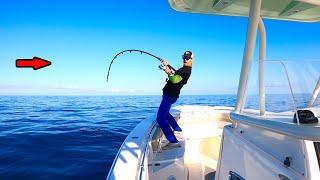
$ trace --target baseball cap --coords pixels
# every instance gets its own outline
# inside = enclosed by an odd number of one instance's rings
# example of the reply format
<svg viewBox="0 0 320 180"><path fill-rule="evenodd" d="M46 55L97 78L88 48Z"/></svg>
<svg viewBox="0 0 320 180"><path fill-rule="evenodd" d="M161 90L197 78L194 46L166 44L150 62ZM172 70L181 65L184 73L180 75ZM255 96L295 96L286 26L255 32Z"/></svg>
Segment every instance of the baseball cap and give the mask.
<svg viewBox="0 0 320 180"><path fill-rule="evenodd" d="M192 52L190 51L185 51L183 55L182 56L183 59L188 59L186 60L193 59L194 56Z"/></svg>

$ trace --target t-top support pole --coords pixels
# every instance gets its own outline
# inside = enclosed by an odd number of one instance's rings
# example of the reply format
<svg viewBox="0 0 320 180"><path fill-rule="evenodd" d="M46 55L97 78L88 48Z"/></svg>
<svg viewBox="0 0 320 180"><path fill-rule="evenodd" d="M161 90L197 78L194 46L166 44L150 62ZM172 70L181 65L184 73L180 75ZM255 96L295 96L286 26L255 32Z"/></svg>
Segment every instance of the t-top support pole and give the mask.
<svg viewBox="0 0 320 180"><path fill-rule="evenodd" d="M266 32L264 24L262 19L260 16L258 28L259 32L259 43L260 41L259 48L259 102L260 112L260 116L264 116L265 114L265 68L266 50Z"/></svg>
<svg viewBox="0 0 320 180"><path fill-rule="evenodd" d="M237 100L235 112L240 113L242 113L241 112L243 108L244 100L246 93L248 78L251 65L252 61L253 53L255 45L257 30L260 18L261 0L251 0L250 7L249 17L249 21L246 40L246 43L244 51L241 73L239 83L237 96Z"/></svg>

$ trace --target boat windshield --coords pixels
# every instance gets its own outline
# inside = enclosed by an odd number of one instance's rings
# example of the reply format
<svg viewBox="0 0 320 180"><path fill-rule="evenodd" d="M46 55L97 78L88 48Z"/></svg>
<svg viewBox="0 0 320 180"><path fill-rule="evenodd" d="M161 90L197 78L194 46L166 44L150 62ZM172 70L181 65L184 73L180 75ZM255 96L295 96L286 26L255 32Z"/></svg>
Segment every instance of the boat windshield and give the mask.
<svg viewBox="0 0 320 180"><path fill-rule="evenodd" d="M319 95L320 87L320 61L296 61L274 60L267 60L265 63L264 83L265 91L265 108L267 112L272 112L295 111L299 109L303 109L313 107L320 106L320 99ZM245 105L245 109L254 109L259 110L259 62L255 61L252 66L251 73L249 77L247 96Z"/></svg>

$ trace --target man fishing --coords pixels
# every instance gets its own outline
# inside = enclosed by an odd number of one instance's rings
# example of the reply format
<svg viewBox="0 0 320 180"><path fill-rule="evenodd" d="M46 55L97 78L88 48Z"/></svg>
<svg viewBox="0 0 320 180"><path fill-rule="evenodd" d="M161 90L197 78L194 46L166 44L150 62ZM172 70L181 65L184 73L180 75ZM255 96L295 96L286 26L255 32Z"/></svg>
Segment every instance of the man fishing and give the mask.
<svg viewBox="0 0 320 180"><path fill-rule="evenodd" d="M183 67L179 69L173 73L173 72L169 65L165 60L163 63L165 72L168 76L168 80L166 84L163 89L163 95L162 99L157 115L157 121L164 134L166 138L170 144L178 144L179 142L175 135L173 131L182 132L182 130L179 126L174 118L169 112L172 104L176 102L179 97L180 92L182 87L186 84L191 74L192 65L193 61L193 54L191 51L187 51L182 55L183 63Z"/></svg>

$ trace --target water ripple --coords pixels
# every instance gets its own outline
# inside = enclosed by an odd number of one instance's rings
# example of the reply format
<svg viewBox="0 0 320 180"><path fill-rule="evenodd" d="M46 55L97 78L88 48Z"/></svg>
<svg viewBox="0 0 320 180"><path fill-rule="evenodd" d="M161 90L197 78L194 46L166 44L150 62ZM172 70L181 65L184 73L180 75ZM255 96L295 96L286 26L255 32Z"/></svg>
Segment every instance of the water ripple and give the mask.
<svg viewBox="0 0 320 180"><path fill-rule="evenodd" d="M141 121L156 113L162 96L127 96L79 97L73 96L67 97L59 96L55 97L49 96L0 96L0 179L95 179L105 179L109 169L117 152L123 141L131 130ZM182 96L175 105L189 104L190 105L215 105L234 106L235 102L236 96L232 95L219 95L215 96Z"/></svg>
<svg viewBox="0 0 320 180"><path fill-rule="evenodd" d="M154 113L161 97L156 96L132 97L66 97L12 96L1 96L0 102L0 179L52 179L85 178L104 179L106 176L119 147L130 131L142 120Z"/></svg>

